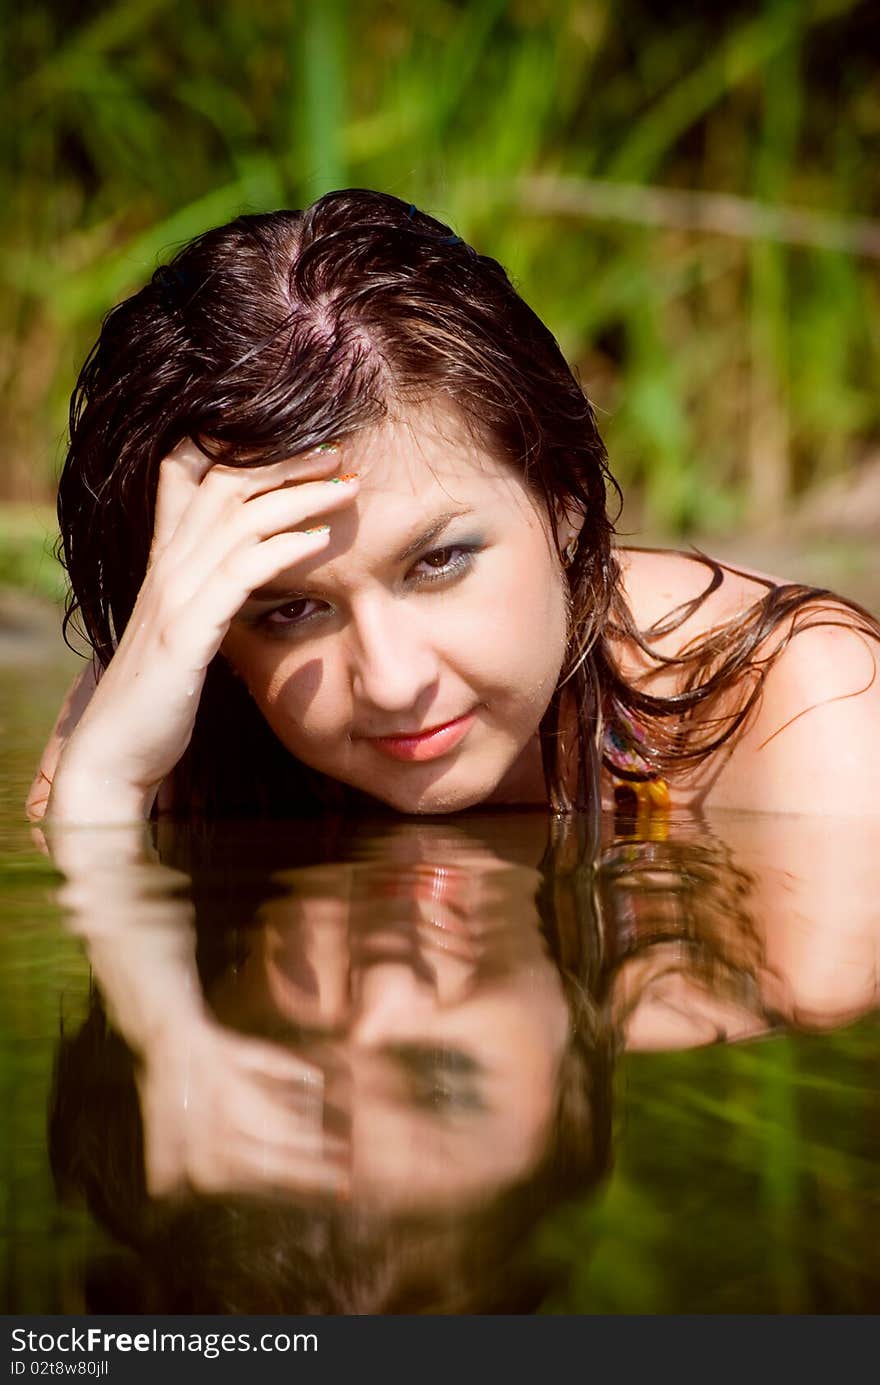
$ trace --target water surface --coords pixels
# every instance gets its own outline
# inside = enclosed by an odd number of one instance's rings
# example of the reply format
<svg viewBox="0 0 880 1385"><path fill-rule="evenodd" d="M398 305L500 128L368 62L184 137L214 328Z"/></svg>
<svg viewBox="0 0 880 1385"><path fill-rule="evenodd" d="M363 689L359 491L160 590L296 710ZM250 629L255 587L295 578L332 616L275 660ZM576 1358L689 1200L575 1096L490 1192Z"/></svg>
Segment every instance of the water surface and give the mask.
<svg viewBox="0 0 880 1385"><path fill-rule="evenodd" d="M817 820L730 815L647 830L605 821L595 862L588 823L555 830L543 814L477 814L444 821L230 827L214 834L71 833L59 847L65 879L34 841L20 809L31 770L72 665L49 660L0 675L0 912L0 1053L4 1311L413 1311L873 1313L880 1304L880 1242L876 864L869 830Z"/></svg>

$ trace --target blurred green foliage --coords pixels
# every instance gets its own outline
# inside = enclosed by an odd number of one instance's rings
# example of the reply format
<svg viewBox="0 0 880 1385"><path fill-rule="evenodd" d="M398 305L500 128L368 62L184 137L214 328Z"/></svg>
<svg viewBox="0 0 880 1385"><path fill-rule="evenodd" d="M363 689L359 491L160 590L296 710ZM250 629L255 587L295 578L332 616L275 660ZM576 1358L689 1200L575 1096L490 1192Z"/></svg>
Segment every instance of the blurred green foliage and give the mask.
<svg viewBox="0 0 880 1385"><path fill-rule="evenodd" d="M54 512L49 506L15 505L0 505L0 587L13 587L25 590L59 604L63 601L65 589L65 575L55 557L54 549L57 538L57 526Z"/></svg>
<svg viewBox="0 0 880 1385"><path fill-rule="evenodd" d="M417 7L398 0L99 0L39 0L20 11L7 0L2 55L6 116L0 123L4 186L0 210L0 377L8 441L0 497L33 500L50 495L64 428L65 402L102 315L187 238L239 212L306 203L335 185L374 186L413 199L507 265L523 293L555 332L601 412L616 472L634 503L627 516L679 534L779 515L795 495L866 454L880 432L878 275L880 185L874 175L880 119L880 13L870 0L725 0L704 9L677 0L656 8L635 0L426 0Z"/></svg>

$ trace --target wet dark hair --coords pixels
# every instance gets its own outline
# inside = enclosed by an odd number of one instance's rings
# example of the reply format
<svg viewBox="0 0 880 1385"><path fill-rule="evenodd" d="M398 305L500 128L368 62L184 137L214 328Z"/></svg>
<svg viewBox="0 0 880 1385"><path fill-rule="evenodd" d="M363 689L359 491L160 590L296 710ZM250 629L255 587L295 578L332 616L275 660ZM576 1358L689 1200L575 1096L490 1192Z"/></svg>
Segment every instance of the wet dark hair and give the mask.
<svg viewBox="0 0 880 1385"><path fill-rule="evenodd" d="M150 284L111 311L79 378L71 403L69 453L61 476L58 505L63 555L71 586L64 633L75 615L101 665L106 665L131 613L147 568L160 461L183 439L191 437L215 459L242 466L262 466L379 422L393 409L446 398L485 447L512 463L544 503L554 535L560 513L581 516L580 538L566 569L570 591L569 651L540 729L549 800L557 810L598 801L603 720L622 746L635 745L633 721L647 729L634 779L698 764L741 726L758 699L764 677L797 625L848 622L877 638L880 630L869 615L808 587L772 585L751 609L672 660L655 653L650 642L679 627L723 580L723 567L701 557L711 571L706 591L646 631L638 631L624 600L606 495L616 490L592 408L549 330L516 292L502 266L463 243L450 227L392 195L354 189L327 194L306 210L244 216L198 237L155 273ZM360 798L278 752L278 743L221 657L210 668L190 748L174 775L174 811L183 816L320 811ZM614 649L621 641L639 646L651 666L635 684L622 675ZM558 733L563 706L571 701L577 709L578 743L571 764L563 764ZM651 672L681 668L681 690L668 698L650 693ZM779 629L784 637L759 659L766 638Z"/></svg>

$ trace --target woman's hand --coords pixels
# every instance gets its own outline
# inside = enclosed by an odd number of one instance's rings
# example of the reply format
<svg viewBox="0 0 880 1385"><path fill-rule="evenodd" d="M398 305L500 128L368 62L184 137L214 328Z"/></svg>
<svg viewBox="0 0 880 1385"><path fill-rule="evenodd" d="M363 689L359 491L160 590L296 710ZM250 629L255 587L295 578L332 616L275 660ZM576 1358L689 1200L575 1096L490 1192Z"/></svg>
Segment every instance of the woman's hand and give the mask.
<svg viewBox="0 0 880 1385"><path fill-rule="evenodd" d="M336 1111L328 1121L324 1074L334 1080L339 1070L283 1044L237 1031L217 1021L207 1004L195 960L194 906L185 896L189 878L155 860L144 824L90 829L59 824L51 827L52 856L66 878L58 893L67 929L82 940L106 1016L137 1059L136 1077L142 1116L147 1187L152 1196L170 1195L188 1188L211 1194L223 1191L333 1193L345 1197L349 1185L348 1146ZM258 1024L266 1019L260 1008L253 1017Z"/></svg>
<svg viewBox="0 0 880 1385"><path fill-rule="evenodd" d="M153 542L146 576L122 638L61 754L49 801L49 815L60 820L102 822L125 821L148 815L159 785L174 768L190 741L207 668L217 653L232 620L254 590L302 562L315 558L329 541L328 525L316 522L326 514L350 504L357 491L356 478L332 478L340 459L336 449L318 449L281 463L242 469L213 463L190 441L181 444L161 464Z"/></svg>

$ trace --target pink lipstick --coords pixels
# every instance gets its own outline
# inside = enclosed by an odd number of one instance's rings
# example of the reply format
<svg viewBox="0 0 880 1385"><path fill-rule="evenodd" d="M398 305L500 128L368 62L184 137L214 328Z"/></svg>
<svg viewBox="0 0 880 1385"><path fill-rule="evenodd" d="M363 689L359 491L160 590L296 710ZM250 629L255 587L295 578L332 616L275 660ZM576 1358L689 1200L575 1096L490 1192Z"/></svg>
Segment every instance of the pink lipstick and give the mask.
<svg viewBox="0 0 880 1385"><path fill-rule="evenodd" d="M455 720L419 733L407 734L389 737L370 737L370 743L378 750L391 758L403 761L429 761L448 753L460 743L470 729L475 718L475 711Z"/></svg>

